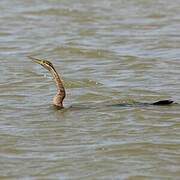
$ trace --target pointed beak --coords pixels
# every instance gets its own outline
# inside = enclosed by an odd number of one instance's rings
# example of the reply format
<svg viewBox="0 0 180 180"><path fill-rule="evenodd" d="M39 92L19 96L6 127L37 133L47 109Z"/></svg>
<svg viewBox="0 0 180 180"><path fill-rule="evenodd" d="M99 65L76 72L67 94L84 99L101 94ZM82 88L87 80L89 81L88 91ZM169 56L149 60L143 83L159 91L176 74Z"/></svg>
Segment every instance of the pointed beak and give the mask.
<svg viewBox="0 0 180 180"><path fill-rule="evenodd" d="M35 63L42 65L44 65L43 60L39 59L29 56L27 57L29 58Z"/></svg>

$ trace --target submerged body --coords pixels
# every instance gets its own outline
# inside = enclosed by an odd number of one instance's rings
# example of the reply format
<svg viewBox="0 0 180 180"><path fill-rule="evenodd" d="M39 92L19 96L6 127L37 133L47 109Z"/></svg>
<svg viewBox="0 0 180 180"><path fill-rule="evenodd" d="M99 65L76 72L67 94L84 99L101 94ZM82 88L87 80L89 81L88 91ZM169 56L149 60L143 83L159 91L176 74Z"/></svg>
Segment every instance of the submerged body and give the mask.
<svg viewBox="0 0 180 180"><path fill-rule="evenodd" d="M49 71L53 77L53 79L56 85L57 89L57 94L54 96L53 101L53 105L58 109L62 109L63 107L63 101L66 95L65 89L63 85L62 81L59 75L55 69L52 63L46 60L39 59L29 56L28 57L36 63L39 64ZM158 101L153 103L143 103L141 104L148 105L169 105L173 103L173 101L171 100L160 100L162 101ZM117 106L122 104L116 104Z"/></svg>

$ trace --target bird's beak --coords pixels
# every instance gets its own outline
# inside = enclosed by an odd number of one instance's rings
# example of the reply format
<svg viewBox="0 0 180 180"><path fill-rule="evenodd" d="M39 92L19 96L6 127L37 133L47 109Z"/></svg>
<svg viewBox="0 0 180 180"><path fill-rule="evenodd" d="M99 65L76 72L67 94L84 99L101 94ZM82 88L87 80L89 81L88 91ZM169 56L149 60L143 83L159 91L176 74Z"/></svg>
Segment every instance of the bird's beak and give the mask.
<svg viewBox="0 0 180 180"><path fill-rule="evenodd" d="M29 56L27 57L29 58L35 63L42 65L44 65L43 60L39 59Z"/></svg>

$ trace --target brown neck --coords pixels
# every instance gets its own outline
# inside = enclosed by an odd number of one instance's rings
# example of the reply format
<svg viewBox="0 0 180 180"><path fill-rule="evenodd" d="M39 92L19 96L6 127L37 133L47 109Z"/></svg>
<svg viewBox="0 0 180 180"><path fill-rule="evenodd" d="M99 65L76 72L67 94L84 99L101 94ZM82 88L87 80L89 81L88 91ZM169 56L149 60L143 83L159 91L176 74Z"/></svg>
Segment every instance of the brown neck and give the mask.
<svg viewBox="0 0 180 180"><path fill-rule="evenodd" d="M53 99L53 104L56 106L58 106L62 108L63 106L63 101L66 95L65 90L65 89L59 75L58 74L55 69L56 68L52 68L50 71L50 72L52 75L57 88L57 93L55 97Z"/></svg>

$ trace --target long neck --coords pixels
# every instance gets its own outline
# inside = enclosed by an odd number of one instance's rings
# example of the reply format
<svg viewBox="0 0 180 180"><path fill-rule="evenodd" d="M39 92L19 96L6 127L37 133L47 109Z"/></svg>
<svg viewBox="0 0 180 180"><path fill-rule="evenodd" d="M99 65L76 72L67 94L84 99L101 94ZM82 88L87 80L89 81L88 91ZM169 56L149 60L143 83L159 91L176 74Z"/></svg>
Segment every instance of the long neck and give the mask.
<svg viewBox="0 0 180 180"><path fill-rule="evenodd" d="M55 97L53 99L53 103L54 105L59 107L62 108L63 108L63 101L66 95L64 85L63 87L62 79L61 81L60 77L56 71L55 68L52 68L50 71L50 72L52 75L57 88L57 93Z"/></svg>

